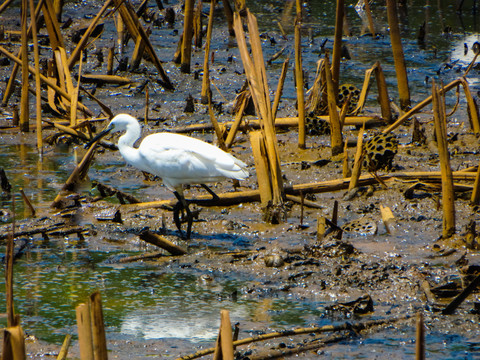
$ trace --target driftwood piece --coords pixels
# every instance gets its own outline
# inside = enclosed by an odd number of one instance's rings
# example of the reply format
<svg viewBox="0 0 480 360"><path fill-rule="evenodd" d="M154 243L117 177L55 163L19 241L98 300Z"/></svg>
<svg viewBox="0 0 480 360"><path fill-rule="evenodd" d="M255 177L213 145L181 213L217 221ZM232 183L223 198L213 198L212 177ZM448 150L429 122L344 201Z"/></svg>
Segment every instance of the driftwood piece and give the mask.
<svg viewBox="0 0 480 360"><path fill-rule="evenodd" d="M187 251L181 247L173 243L164 237L160 235L154 233L148 230L145 230L138 236L143 240L151 244L159 247L167 251L173 255L183 255L187 253Z"/></svg>

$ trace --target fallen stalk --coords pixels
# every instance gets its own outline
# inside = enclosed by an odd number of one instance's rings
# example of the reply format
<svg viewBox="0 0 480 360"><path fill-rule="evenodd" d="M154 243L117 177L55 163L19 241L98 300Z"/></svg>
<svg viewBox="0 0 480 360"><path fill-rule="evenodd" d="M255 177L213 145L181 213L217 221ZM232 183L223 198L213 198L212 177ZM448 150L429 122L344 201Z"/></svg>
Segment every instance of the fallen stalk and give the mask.
<svg viewBox="0 0 480 360"><path fill-rule="evenodd" d="M353 330L356 332L375 326L387 325L389 324L408 319L409 315L401 317L381 320L375 320L364 322L360 322L352 324L348 322L340 325L329 325L318 327L301 328L292 330L287 330L254 336L252 337L239 340L233 342L234 346L244 345L256 342L282 337L315 333L334 332L349 330ZM184 356L176 359L177 360L190 360L210 354L214 352L215 348L204 349L193 354Z"/></svg>

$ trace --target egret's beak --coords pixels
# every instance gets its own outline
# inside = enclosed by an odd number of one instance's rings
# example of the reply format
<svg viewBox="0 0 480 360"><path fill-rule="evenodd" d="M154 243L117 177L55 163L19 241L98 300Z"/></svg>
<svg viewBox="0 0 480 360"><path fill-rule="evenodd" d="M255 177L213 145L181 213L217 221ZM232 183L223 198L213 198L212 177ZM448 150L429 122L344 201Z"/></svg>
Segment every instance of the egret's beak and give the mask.
<svg viewBox="0 0 480 360"><path fill-rule="evenodd" d="M109 133L109 132L114 128L109 126L103 130L95 136L87 143L86 143L84 147L86 148L90 148L91 146Z"/></svg>

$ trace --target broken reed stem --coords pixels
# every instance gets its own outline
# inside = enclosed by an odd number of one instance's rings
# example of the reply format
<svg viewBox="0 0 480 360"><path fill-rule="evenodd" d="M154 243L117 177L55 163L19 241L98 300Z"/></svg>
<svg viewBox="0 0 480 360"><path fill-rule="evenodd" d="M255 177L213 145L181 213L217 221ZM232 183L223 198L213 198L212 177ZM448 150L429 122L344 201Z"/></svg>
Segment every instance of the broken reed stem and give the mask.
<svg viewBox="0 0 480 360"><path fill-rule="evenodd" d="M211 97L209 97L208 102L208 107L210 119L214 128L217 138L218 144L221 149L225 151L227 150L224 140L223 134L220 128L217 120L213 111L211 100Z"/></svg>
<svg viewBox="0 0 480 360"><path fill-rule="evenodd" d="M30 10L31 24L30 24L34 49L35 80L36 104L36 124L37 146L37 150L41 157L43 153L42 123L41 93L41 86L39 60L39 52L36 21L35 8L33 0L29 0Z"/></svg>
<svg viewBox="0 0 480 360"><path fill-rule="evenodd" d="M397 9L397 0L386 0L387 8L388 23L390 28L390 35L395 67L395 71L397 76L397 83L400 100L400 105L401 109L406 110L410 107L410 94L408 84L408 80L405 61L398 20Z"/></svg>
<svg viewBox="0 0 480 360"><path fill-rule="evenodd" d="M361 173L361 169L363 161L364 156L363 145L363 141L364 127L358 131L358 135L356 152L354 160L354 164L348 190L352 190L358 186L359 180Z"/></svg>
<svg viewBox="0 0 480 360"><path fill-rule="evenodd" d="M392 124L383 130L382 133L386 134L392 131L402 124L414 114L420 111L424 107L432 102L433 95L431 95L415 106L407 112L401 116ZM463 82L461 79L457 79L444 86L439 90L442 95L448 91L456 87Z"/></svg>
<svg viewBox="0 0 480 360"><path fill-rule="evenodd" d="M14 325L16 326L9 327L4 330L3 356L1 357L5 360L9 360L11 359L18 360L26 359L25 344L25 338L24 333L20 325Z"/></svg>
<svg viewBox="0 0 480 360"><path fill-rule="evenodd" d="M477 169L476 176L473 189L470 203L472 204L470 205L478 205L480 201L480 163Z"/></svg>
<svg viewBox="0 0 480 360"><path fill-rule="evenodd" d="M83 360L94 360L93 351L93 347L92 332L90 310L90 305L88 302L77 305L76 310L77 331L80 353L80 358Z"/></svg>
<svg viewBox="0 0 480 360"><path fill-rule="evenodd" d="M344 0L337 0L336 5L336 16L335 29L333 49L332 56L332 62L331 75L333 87L335 98L335 103L338 96L339 83L340 73L340 64L342 48L343 24L343 20L345 15L344 12L345 7Z"/></svg>
<svg viewBox="0 0 480 360"><path fill-rule="evenodd" d="M107 9L111 6L112 0L105 0L102 7L95 17L91 22L88 27L85 31L80 40L71 54L68 60L68 67L71 71L76 62L80 59L82 51L84 50L93 31L96 27L98 23Z"/></svg>
<svg viewBox="0 0 480 360"><path fill-rule="evenodd" d="M29 209L31 213L32 217L34 217L36 216L36 212L35 209L23 190L24 189L19 189L20 192L25 204Z"/></svg>
<svg viewBox="0 0 480 360"><path fill-rule="evenodd" d="M332 332L349 331L353 330L356 332L370 328L374 326L380 326L395 323L409 318L409 315L396 318L387 319L353 323L348 322L340 325L329 325L318 327L301 328L290 330L286 330L258 335L252 337L239 340L233 342L233 346L238 346L271 339L285 337L290 337L296 335L300 335L312 333L319 333ZM215 352L215 348L210 348L208 349L201 350L195 353L178 358L175 360L192 360Z"/></svg>
<svg viewBox="0 0 480 360"><path fill-rule="evenodd" d="M441 95L439 90L436 85L434 80L432 80L432 85L433 107L435 126L435 131L440 160L440 164L442 180L443 226L442 238L448 238L455 233L455 212L454 195L453 180L448 149L446 126L445 104L444 99Z"/></svg>
<svg viewBox="0 0 480 360"><path fill-rule="evenodd" d="M276 116L279 104L283 90L284 84L288 69L289 62L289 58L287 58L284 62L282 68L282 69L277 86L277 90L276 90L274 99L272 107L272 116L275 122L276 120Z"/></svg>
<svg viewBox="0 0 480 360"><path fill-rule="evenodd" d="M102 307L101 300L101 294L97 291L90 296L91 323L92 328L93 350L95 360L108 360L106 341L104 324Z"/></svg>
<svg viewBox="0 0 480 360"><path fill-rule="evenodd" d="M271 183L268 165L268 161L266 153L264 136L261 131L250 131L250 141L252 150L252 154L254 158L255 167L257 176L257 180L260 197L261 205L262 208L265 208L272 199L272 194Z"/></svg>
<svg viewBox="0 0 480 360"><path fill-rule="evenodd" d="M328 51L326 51L325 58L325 64L324 69L326 77L327 89L328 110L330 119L331 133L331 152L332 156L339 154L343 151L343 144L342 129L336 103L336 97L334 88L335 86L333 82L332 75L330 68L329 57Z"/></svg>
<svg viewBox="0 0 480 360"><path fill-rule="evenodd" d="M423 312L419 311L416 316L416 360L425 360L425 329L424 325Z"/></svg>
<svg viewBox="0 0 480 360"><path fill-rule="evenodd" d="M480 122L477 104L472 96L469 85L465 77L463 77L460 79L463 87L468 107L468 114L471 128L476 135L480 134Z"/></svg>
<svg viewBox="0 0 480 360"><path fill-rule="evenodd" d="M193 18L194 0L185 0L184 9L184 26L182 46L181 53L181 64L180 68L182 73L190 73L191 51L193 32Z"/></svg>
<svg viewBox="0 0 480 360"><path fill-rule="evenodd" d="M375 37L376 33L374 25L373 19L369 5L369 1L364 1L363 4L364 4L365 12L367 16L368 22L368 26L372 37Z"/></svg>
<svg viewBox="0 0 480 360"><path fill-rule="evenodd" d="M78 98L80 85L81 83L82 69L83 61L81 56L80 59L78 74L77 85L74 89L74 90L72 94L72 99L70 107L70 126L74 127L76 126L78 122L77 118Z"/></svg>
<svg viewBox="0 0 480 360"><path fill-rule="evenodd" d="M56 91L57 93L71 102L72 100L71 95L64 90L58 86L52 81L40 73L40 79L49 87ZM0 52L13 61L21 65L22 65L22 61L20 59L9 52L4 48L0 45ZM93 117L95 115L91 111L82 104L78 103L80 109L88 115ZM28 66L29 73L36 74L35 68Z"/></svg>
<svg viewBox="0 0 480 360"><path fill-rule="evenodd" d="M67 334L65 338L60 351L56 359L57 360L64 360L67 358L69 346L70 346L71 340L72 335L68 334Z"/></svg>
<svg viewBox="0 0 480 360"><path fill-rule="evenodd" d="M5 288L6 304L7 322L7 326L10 327L17 325L15 319L16 319L13 298L13 271L14 249L15 225L15 197L16 196L12 195L12 228L11 232L7 237L7 242L5 258Z"/></svg>
<svg viewBox="0 0 480 360"><path fill-rule="evenodd" d="M187 254L187 251L181 247L173 243L164 237L160 235L154 233L148 230L146 230L139 234L140 239L151 244L159 247L167 251L172 255L182 255Z"/></svg>
<svg viewBox="0 0 480 360"><path fill-rule="evenodd" d="M221 310L221 314L220 337L220 345L222 357L220 357L224 360L234 360L232 329L228 310Z"/></svg>
<svg viewBox="0 0 480 360"><path fill-rule="evenodd" d="M207 104L211 95L209 94L211 93L209 77L209 57L211 41L213 26L213 18L216 0L211 0L210 5L210 10L208 23L207 28L206 40L204 56L204 66L202 83L201 98L201 104Z"/></svg>
<svg viewBox="0 0 480 360"><path fill-rule="evenodd" d="M29 75L28 66L28 37L27 32L28 26L27 22L28 6L28 0L21 0L21 24L22 28L21 33L22 75L21 101L20 106L20 131L27 132L29 131L29 83L28 79Z"/></svg>
<svg viewBox="0 0 480 360"><path fill-rule="evenodd" d="M388 93L388 88L387 88L385 76L382 68L379 61L377 61L374 66L378 93L378 98L381 108L381 113L383 119L390 123L393 119L390 105L390 101Z"/></svg>
<svg viewBox="0 0 480 360"><path fill-rule="evenodd" d="M296 88L297 100L298 122L298 147L301 149L305 149L305 111L304 88L304 80L302 63L301 48L301 10L297 15L295 22L295 28L294 32L295 36L295 70Z"/></svg>
<svg viewBox="0 0 480 360"><path fill-rule="evenodd" d="M235 119L229 130L225 143L226 148L229 149L233 143L233 141L243 118L243 115L247 101L247 97L244 97L241 102L240 107L235 116Z"/></svg>

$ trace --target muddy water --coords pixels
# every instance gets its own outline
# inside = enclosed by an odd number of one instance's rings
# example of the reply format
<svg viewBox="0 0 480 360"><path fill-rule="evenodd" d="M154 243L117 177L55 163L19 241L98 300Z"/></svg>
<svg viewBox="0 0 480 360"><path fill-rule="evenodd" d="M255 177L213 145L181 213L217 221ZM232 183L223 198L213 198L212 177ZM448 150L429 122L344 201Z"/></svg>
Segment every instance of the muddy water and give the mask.
<svg viewBox="0 0 480 360"><path fill-rule="evenodd" d="M18 230L58 223L80 226L84 231L63 235L25 237L29 245L15 265L15 304L26 333L43 341L29 343L30 357L45 356L47 349L57 349L66 333L76 333L74 308L96 289L101 291L110 351L118 358L143 358L156 355L169 358L211 345L218 331L220 309L230 309L231 320L240 324L240 338L280 329L392 318L424 310L427 327L426 348L428 358L476 358L479 350L478 315L471 313L478 296L474 293L453 317L441 316L438 311L451 299L428 299L422 289L425 280L432 286L463 278L458 265L464 254L469 264L478 264L477 252L465 248L462 235L469 220L479 221L479 215L468 205L468 194L456 200L458 244L436 242L442 231L440 192L420 192L408 201L403 194L410 184L400 181L388 184L388 191L378 185L349 201L343 201L343 191L313 195L310 199L322 205L322 209L304 208L303 217L299 206L292 203L286 224L269 225L262 222L262 210L257 203L221 208L203 208L194 226L192 241L186 242L178 238L170 210L122 211L123 224L97 221L98 212L119 207L118 198L90 202L98 193L88 180L77 192L84 198L73 216L68 217L49 208L74 166L84 155L83 144L65 136L56 144L46 146L41 160L35 150L35 134L18 134L2 129L0 145L0 164L12 184ZM450 0L424 8L424 2L412 1L401 19L413 104L423 100L429 93L431 77L447 83L461 75L473 57L471 45L479 40L477 16L470 11L473 3L465 1L463 14L456 14ZM85 85L116 112L126 112L144 119L145 93L136 87L148 79L150 99L148 123L143 127L146 133L209 121L207 108L196 102L194 114L183 113L187 95L200 99L201 79L193 75L203 68L203 51L194 51L191 75L182 74L171 60L183 25L178 3L172 2L178 18L173 27L152 25L152 40L177 91L168 93L156 81L156 71L150 63L143 61L139 71L119 73L136 81L132 85L121 87ZM360 36L361 23L352 6L346 7L353 36L344 39L352 59L342 61L341 80L362 86L364 72L379 60L386 74L390 96L398 103L394 68L385 23L385 8L374 6L379 37ZM382 329L375 329L326 347L304 357L352 358L411 358L414 353L415 326L411 319ZM341 178L342 162L334 161L322 166L303 166L302 162L329 159L328 136L309 136L306 150L298 151L295 129L278 133L282 171L287 185ZM231 121L231 104L244 81L243 68L233 39L229 38L220 10L215 19L211 75L215 86L212 99L224 109L216 114L219 121ZM158 181L147 180L133 168L125 166L119 153L100 149L89 172L89 179L113 186L144 201L174 198ZM309 86L313 83L317 60L323 56L322 43L331 50L335 11L329 1L306 3L303 60ZM293 33L282 39L275 22L283 16L284 3L275 1L250 4L252 12L258 16L266 60L285 46L285 54L268 67L270 87L274 89L283 62L288 54L293 59ZM356 249L356 253L342 252L341 244L331 242L314 252L317 216L330 216L335 199L339 202L339 225L369 215L379 225L376 235L346 233L343 238ZM459 110L449 118L449 134L459 134L451 143L453 170L478 165L478 140L469 130L465 100L461 95ZM410 144L411 128L406 125L395 130L401 144L394 171L439 171L435 148ZM118 258L157 250L138 239L137 232L146 227L166 233L167 238L188 249L188 255L176 258L166 256L154 261L119 264ZM110 17L101 36L89 50L84 72L105 73L105 64L98 65L95 51L117 45L113 22ZM256 178L247 134L240 134L231 152L250 165L252 175L240 189L256 189ZM66 3L64 18L72 17L74 25L65 31L67 38L79 24L78 11L87 19L99 11L97 2ZM331 307L367 294L372 297L374 309L365 316ZM278 116L295 116L295 92L291 69L287 77ZM380 221L379 204L389 206L397 218L397 233L389 235ZM32 219L18 192L22 187L36 209L38 215ZM474 68L468 79L476 99L480 90L478 69ZM418 45L416 34L426 15L428 30L425 44ZM379 114L373 85L365 114ZM15 7L2 14L12 30L17 29ZM433 131L429 109L419 116L429 136ZM12 108L2 108L1 126L11 125ZM266 258L277 256L284 261L280 267L266 267ZM11 195L1 197L0 208L12 212ZM215 185L216 192L233 191L231 181ZM207 141L215 141L212 133L191 134ZM455 93L447 94L447 107L451 108L456 100ZM193 197L204 193L194 186L186 192ZM10 66L0 67L3 81L9 76ZM83 97L85 104L99 113L98 105ZM356 139L356 129L346 129L346 138ZM17 44L13 42L3 44L13 51ZM131 42L124 53L128 57L133 49ZM10 103L19 101L16 93ZM75 344L71 352L79 352Z"/></svg>

